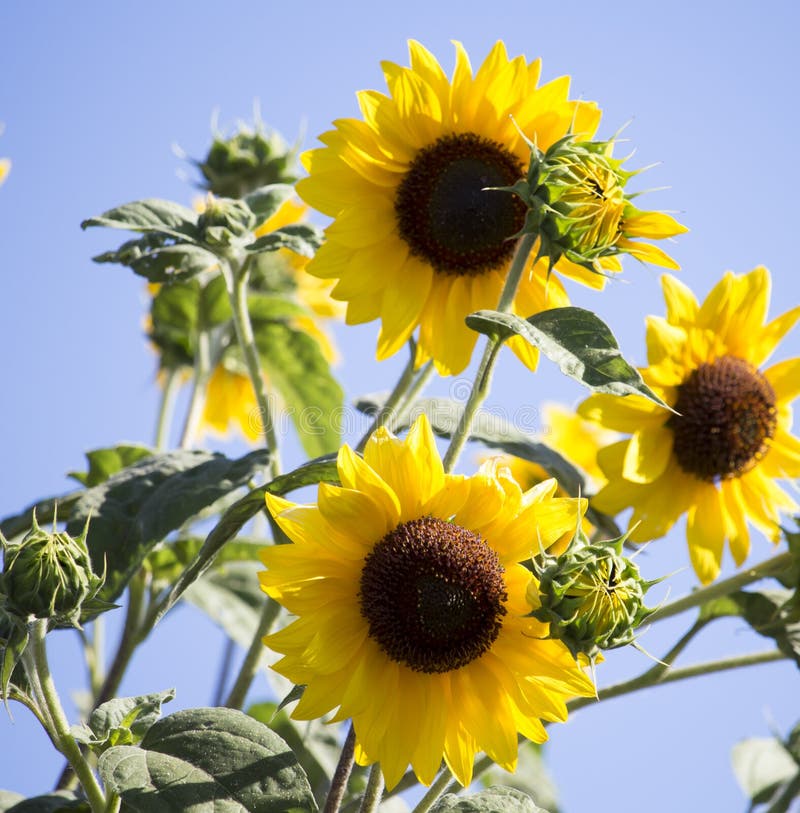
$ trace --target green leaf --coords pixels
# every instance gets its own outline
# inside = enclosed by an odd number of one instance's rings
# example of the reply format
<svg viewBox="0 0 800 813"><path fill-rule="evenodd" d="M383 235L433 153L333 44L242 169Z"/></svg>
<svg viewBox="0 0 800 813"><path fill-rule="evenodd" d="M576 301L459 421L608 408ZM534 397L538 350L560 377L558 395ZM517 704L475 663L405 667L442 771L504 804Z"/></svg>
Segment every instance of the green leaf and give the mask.
<svg viewBox="0 0 800 813"><path fill-rule="evenodd" d="M84 492L79 490L60 496L43 499L27 507L18 514L9 516L0 521L0 532L9 540L26 533L32 528L32 519L35 511L37 520L42 527L52 523L57 512L58 521L67 521L71 515L72 509Z"/></svg>
<svg viewBox="0 0 800 813"><path fill-rule="evenodd" d="M330 455L313 460L286 474L277 477L264 487L254 489L227 509L217 524L208 535L196 558L181 576L170 592L157 616L157 621L176 603L190 585L203 574L215 559L220 551L239 531L242 527L260 511L265 510L265 494L268 490L272 494L282 495L301 487L322 482L337 482L336 456Z"/></svg>
<svg viewBox="0 0 800 813"><path fill-rule="evenodd" d="M244 649L248 649L258 628L265 603L267 599L260 587L257 572L264 569L262 564L240 562L227 564L222 570L216 570L206 573L190 585L183 595L183 599L202 611L215 623L236 643Z"/></svg>
<svg viewBox="0 0 800 813"><path fill-rule="evenodd" d="M154 582L172 584L189 564L195 560L202 548L204 539L197 537L185 537L173 541L169 541L150 552L146 561ZM238 537L227 542L214 560L214 566L219 567L229 563L259 561L259 552L266 542L262 538L252 539Z"/></svg>
<svg viewBox="0 0 800 813"><path fill-rule="evenodd" d="M256 342L264 369L275 389L280 393L306 453L314 458L339 448L340 436L338 423L343 402L343 391L333 375L316 339L286 323L253 319Z"/></svg>
<svg viewBox="0 0 800 813"><path fill-rule="evenodd" d="M87 487L92 487L105 481L112 475L146 457L152 456L154 452L151 448L133 444L121 444L116 446L89 451L85 455L89 465L88 472L69 472L68 475Z"/></svg>
<svg viewBox="0 0 800 813"><path fill-rule="evenodd" d="M27 627L20 621L10 618L0 611L0 698L5 704L10 696L10 688L13 676L29 641L29 633Z"/></svg>
<svg viewBox="0 0 800 813"><path fill-rule="evenodd" d="M496 786L469 796L459 796L452 794L446 794L431 808L431 813L445 813L445 811L459 811L459 813L548 813L536 805L530 797L517 789L500 786Z"/></svg>
<svg viewBox="0 0 800 813"><path fill-rule="evenodd" d="M144 233L156 233L168 235L178 240L196 243L200 243L200 233L197 226L198 214L191 209L173 202L159 199L145 199L126 204L107 211L97 217L90 218L82 222L81 227L102 226Z"/></svg>
<svg viewBox="0 0 800 813"><path fill-rule="evenodd" d="M91 808L88 802L77 797L73 791L54 791L48 794L34 797L20 801L7 808L0 807L0 811L7 813L61 813L61 811L71 811L75 813L90 813Z"/></svg>
<svg viewBox="0 0 800 813"><path fill-rule="evenodd" d="M294 187L289 184L282 184L278 183L260 187L245 196L244 200L257 219L256 228L277 212L283 203L294 195Z"/></svg>
<svg viewBox="0 0 800 813"><path fill-rule="evenodd" d="M248 252L253 253L270 252L284 248L306 257L312 257L323 242L322 232L317 228L309 224L291 224L264 235L245 247Z"/></svg>
<svg viewBox="0 0 800 813"><path fill-rule="evenodd" d="M293 811L315 811L317 807L304 772L286 743L266 726L238 711L220 708L182 710L151 726L140 746L119 746L111 748L99 758L99 771L108 788L122 797L125 810L141 813L171 813L189 809L196 813L286 813Z"/></svg>
<svg viewBox="0 0 800 813"><path fill-rule="evenodd" d="M733 747L731 756L733 771L741 788L754 805L768 803L777 797L788 784L797 781L800 770L796 761L792 759L785 746L777 738L749 738L738 743ZM777 809L772 805L771 810L777 813Z"/></svg>
<svg viewBox="0 0 800 813"><path fill-rule="evenodd" d="M248 309L254 325L263 322L277 321L281 322L298 317L305 317L309 316L309 311L294 300L286 296L257 293L248 296Z"/></svg>
<svg viewBox="0 0 800 813"><path fill-rule="evenodd" d="M176 281L186 281L214 267L217 262L217 257L207 250L195 244L179 241L171 234L151 233L139 238L125 242L116 250L108 251L94 257L94 261L101 264L119 264L129 267L137 274L154 283L168 283Z"/></svg>
<svg viewBox="0 0 800 813"><path fill-rule="evenodd" d="M474 419L469 438L488 447L539 465L551 476L556 478L564 491L572 497L591 496L585 473L557 451L522 431L502 416L488 411L479 410ZM394 431L404 430L410 426L420 413L426 414L433 430L440 437L450 439L458 424L463 410L463 405L451 399L440 397L419 399L401 423L392 422L391 427ZM620 536L621 532L613 519L589 506L586 515L590 522L612 538ZM379 396L369 395L355 400L356 409L374 416L382 406L383 400Z"/></svg>
<svg viewBox="0 0 800 813"><path fill-rule="evenodd" d="M623 358L616 340L608 326L592 312L576 307L565 307L546 310L525 319L513 314L483 309L466 317L467 326L478 332L504 339L518 334L557 364L564 374L580 382L593 391L619 395L639 394L664 407L670 409L643 381L638 371Z"/></svg>
<svg viewBox="0 0 800 813"><path fill-rule="evenodd" d="M162 704L175 698L175 689L170 689L162 692L143 696L124 698L115 698L101 705L91 713L88 723L71 727L71 732L76 741L92 748L95 752L100 753L109 747L119 745L131 745L140 742L149 729L160 717Z"/></svg>
<svg viewBox="0 0 800 813"><path fill-rule="evenodd" d="M791 590L739 591L709 602L702 606L700 612L700 620L711 620L715 618L727 616L737 616L743 618L756 633L774 640L778 648L800 667L800 622L791 620L788 613L792 606L794 596Z"/></svg>
<svg viewBox="0 0 800 813"><path fill-rule="evenodd" d="M119 596L150 550L172 531L180 527L200 511L247 482L266 465L268 455L262 450L253 452L234 462L222 455L196 451L179 450L146 458L112 476L105 482L86 491L75 504L67 530L73 535L80 533L87 518L91 516L87 541L95 571L101 573L105 567L106 581L99 598L110 602Z"/></svg>
<svg viewBox="0 0 800 813"><path fill-rule="evenodd" d="M275 703L260 703L250 707L246 712L273 730L289 745L305 772L317 802L322 805L326 795L341 752L341 744L337 734L337 727L324 723L319 720L297 722L291 719L285 711L279 710Z"/></svg>

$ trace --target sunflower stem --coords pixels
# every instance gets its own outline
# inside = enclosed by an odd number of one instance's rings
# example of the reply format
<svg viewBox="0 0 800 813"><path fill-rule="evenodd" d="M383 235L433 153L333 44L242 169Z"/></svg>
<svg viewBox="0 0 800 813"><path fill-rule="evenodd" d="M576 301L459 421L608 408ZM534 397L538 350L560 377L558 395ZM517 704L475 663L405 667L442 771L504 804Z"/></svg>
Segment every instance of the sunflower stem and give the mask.
<svg viewBox="0 0 800 813"><path fill-rule="evenodd" d="M278 441L272 411L264 378L261 372L260 360L250 317L247 296L250 271L248 258L239 264L234 259L225 257L220 263L228 292L232 310L234 327L238 343L243 355L259 408L266 446L270 453L268 468L268 479L274 479L280 472L281 468Z"/></svg>
<svg viewBox="0 0 800 813"><path fill-rule="evenodd" d="M378 410L371 424L362 437L355 449L356 452L363 452L367 442L375 431L388 423L395 417L396 409L406 393L412 386L414 379L414 365L416 353L416 347L413 339L409 341L410 357L397 382L384 403Z"/></svg>
<svg viewBox="0 0 800 813"><path fill-rule="evenodd" d="M714 599L726 596L753 582L772 576L791 566L794 562L794 557L792 553L786 552L773 557L733 576L700 589L655 610L647 619L649 623L667 618L702 605Z"/></svg>
<svg viewBox="0 0 800 813"><path fill-rule="evenodd" d="M47 710L52 729L49 733L56 747L68 760L79 780L86 794L93 813L106 813L106 798L96 778L72 734L50 671L46 650L47 619L38 619L30 625L30 643L31 657L29 662L37 677L38 687L41 693L40 704Z"/></svg>
<svg viewBox="0 0 800 813"><path fill-rule="evenodd" d="M433 782L428 790L413 809L411 813L427 813L445 792L448 786L454 777L448 767L444 767L434 782Z"/></svg>
<svg viewBox="0 0 800 813"><path fill-rule="evenodd" d="M378 809L385 785L379 763L374 763L371 767L367 784L361 804L359 808L359 813L373 813Z"/></svg>
<svg viewBox="0 0 800 813"><path fill-rule="evenodd" d="M227 708L242 709L247 693L257 672L266 650L262 640L272 627L279 614L281 607L276 601L268 598L264 605L259 623L234 684L224 704Z"/></svg>
<svg viewBox="0 0 800 813"><path fill-rule="evenodd" d="M445 472L452 471L469 436L473 421L480 407L489 393L493 369L501 347L504 342L504 338L494 336L488 337L477 375L443 460ZM527 233L520 238L499 299L497 310L505 313L510 310L524 269L537 238L535 234Z"/></svg>
<svg viewBox="0 0 800 813"><path fill-rule="evenodd" d="M180 371L174 367L166 371L166 376L162 390L156 426L154 442L157 451L163 451L167 448L169 437L169 431L174 411L175 399L180 383Z"/></svg>
<svg viewBox="0 0 800 813"><path fill-rule="evenodd" d="M180 448L185 449L190 447L193 443L202 419L208 381L211 373L210 344L210 337L207 331L201 326L198 331L194 363L193 386L190 402L185 419L180 441Z"/></svg>
<svg viewBox="0 0 800 813"><path fill-rule="evenodd" d="M355 748L355 735L354 728L351 722L349 730L341 751L339 760L333 776L324 808L322 813L338 813L345 793L349 777L353 767Z"/></svg>
<svg viewBox="0 0 800 813"><path fill-rule="evenodd" d="M414 405L435 371L432 361L428 361L420 370L413 384L406 394L403 400L396 411L396 421L403 421L406 415L413 409Z"/></svg>

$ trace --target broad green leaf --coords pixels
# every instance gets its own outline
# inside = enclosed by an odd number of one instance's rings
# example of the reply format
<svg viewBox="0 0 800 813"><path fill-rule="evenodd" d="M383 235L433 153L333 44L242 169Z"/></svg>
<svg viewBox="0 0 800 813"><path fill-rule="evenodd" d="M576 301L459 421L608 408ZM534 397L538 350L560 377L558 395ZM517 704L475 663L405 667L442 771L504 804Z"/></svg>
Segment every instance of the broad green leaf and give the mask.
<svg viewBox="0 0 800 813"><path fill-rule="evenodd" d="M155 583L173 584L187 566L197 558L204 541L201 537L186 537L165 543L149 553L146 562ZM214 565L218 567L229 562L259 562L259 552L265 543L263 539L247 539L239 537L227 542L214 560Z"/></svg>
<svg viewBox="0 0 800 813"><path fill-rule="evenodd" d="M284 248L306 257L313 257L323 240L322 233L318 228L309 224L291 224L264 235L245 247L248 252L253 253L270 252Z"/></svg>
<svg viewBox="0 0 800 813"><path fill-rule="evenodd" d="M331 455L313 460L286 474L277 477L264 487L254 489L227 509L217 524L208 535L195 560L183 573L168 595L158 615L158 620L177 602L189 585L201 576L214 560L224 545L234 538L241 528L260 511L265 510L265 494L268 490L272 494L282 495L299 488L321 482L337 482L337 473L335 457Z"/></svg>
<svg viewBox="0 0 800 813"><path fill-rule="evenodd" d="M244 649L248 649L257 630L267 598L260 588L257 574L264 566L251 562L228 563L222 570L209 571L190 585L183 595L184 599L203 612L215 623L236 643Z"/></svg>
<svg viewBox="0 0 800 813"><path fill-rule="evenodd" d="M592 312L576 307L565 307L546 310L525 319L513 314L483 309L468 316L465 323L478 332L505 339L518 334L557 364L564 374L578 381L593 391L619 395L639 394L664 407L670 409L643 381L639 372L623 358L617 342L608 326Z"/></svg>
<svg viewBox="0 0 800 813"><path fill-rule="evenodd" d="M72 727L72 736L80 743L99 753L114 745L130 745L138 743L161 715L161 705L175 698L175 689L170 689L162 692L143 696L111 699L92 711L87 724L82 724Z"/></svg>
<svg viewBox="0 0 800 813"><path fill-rule="evenodd" d="M278 321L285 321L297 317L309 317L309 311L288 296L258 293L248 296L248 308L251 319L255 326L261 322Z"/></svg>
<svg viewBox="0 0 800 813"><path fill-rule="evenodd" d="M271 383L280 394L285 403L285 408L297 431L304 449L309 456L317 456L336 450L340 444L339 422L343 399L343 391L333 375L316 339L286 323L253 319L253 326L263 367Z"/></svg>
<svg viewBox="0 0 800 813"><path fill-rule="evenodd" d="M539 465L551 476L557 479L564 492L573 497L591 495L585 473L554 449L536 440L502 416L488 411L479 410L475 417L469 438L488 447ZM410 426L419 414L426 414L433 430L438 436L449 439L457 427L463 410L463 405L448 398L435 397L419 399L401 423L395 421L390 424L394 431L404 430ZM622 534L612 518L589 506L586 516L591 523L614 539ZM356 399L355 407L369 415L375 415L384 403L380 396L369 395Z"/></svg>
<svg viewBox="0 0 800 813"><path fill-rule="evenodd" d="M516 789L502 786L496 786L470 796L459 796L452 794L445 794L431 809L431 813L444 813L448 811L458 811L458 813L548 813L536 805L532 799L524 793Z"/></svg>
<svg viewBox="0 0 800 813"><path fill-rule="evenodd" d="M105 252L92 258L96 262L102 264L119 264L131 268L136 274L145 278L152 283L169 283L175 281L186 281L214 267L217 262L217 257L207 250L195 244L176 240L172 234L150 233L140 238L124 242L118 249Z"/></svg>
<svg viewBox="0 0 800 813"><path fill-rule="evenodd" d="M485 787L500 785L516 789L531 797L533 801L551 813L558 813L557 788L554 781L546 769L542 755L542 745L524 739L519 745L518 764L515 772L511 773L494 764L480 776L480 783Z"/></svg>
<svg viewBox="0 0 800 813"><path fill-rule="evenodd" d="M257 218L256 226L260 225L277 212L283 203L293 196L295 188L291 185L278 183L264 186L254 190L244 197L245 202Z"/></svg>
<svg viewBox="0 0 800 813"><path fill-rule="evenodd" d="M787 608L791 608L793 599L792 591L780 589L755 591L739 591L709 602L702 606L700 612L700 620L711 620L718 617L735 616L743 618L753 630L763 636L773 639L778 648L800 667L800 622L791 620L787 616Z"/></svg>
<svg viewBox="0 0 800 813"><path fill-rule="evenodd" d="M60 496L43 499L27 507L18 514L7 517L0 521L0 532L9 540L26 533L32 526L32 519L34 512L41 527L51 524L57 512L59 522L66 521L70 518L73 507L84 492L79 490Z"/></svg>
<svg viewBox="0 0 800 813"><path fill-rule="evenodd" d="M71 791L54 791L47 794L26 799L17 802L9 807L0 807L0 811L4 813L61 813L61 811L70 811L74 813L91 813L91 807L86 801L79 798Z"/></svg>
<svg viewBox="0 0 800 813"><path fill-rule="evenodd" d="M69 472L68 475L87 487L92 487L105 481L112 475L146 457L153 456L154 450L148 447L132 444L121 444L116 446L90 451L85 454L89 465L88 472Z"/></svg>
<svg viewBox="0 0 800 813"><path fill-rule="evenodd" d="M733 747L731 755L732 767L738 783L749 799L755 804L763 804L769 802L781 786L795 778L800 770L797 763L793 760L782 743L776 738L749 738L738 743Z"/></svg>
<svg viewBox="0 0 800 813"><path fill-rule="evenodd" d="M233 461L221 455L205 452L181 450L149 457L112 476L105 482L86 491L75 504L67 530L74 535L81 532L87 517L91 516L87 541L95 572L106 572L106 581L99 598L110 602L120 595L128 581L154 546L200 511L249 481L268 461L265 451L253 452L238 460Z"/></svg>
<svg viewBox="0 0 800 813"><path fill-rule="evenodd" d="M309 721L293 721L286 712L278 709L276 703L261 703L252 706L247 710L248 714L271 728L289 745L305 772L317 802L322 805L326 795L341 752L341 744L337 734L337 727L317 720Z"/></svg>
<svg viewBox="0 0 800 813"><path fill-rule="evenodd" d="M158 233L168 235L180 241L199 243L200 234L197 224L198 214L191 209L173 202L159 199L146 199L125 204L107 211L97 217L90 218L82 222L81 227L102 226L144 233Z"/></svg>
<svg viewBox="0 0 800 813"><path fill-rule="evenodd" d="M281 738L261 723L238 711L220 708L182 710L155 723L138 746L117 746L106 751L99 759L99 771L107 787L122 797L125 810L137 813L170 813L185 810L201 813L286 813L290 811L315 811L317 806L305 775L293 753Z"/></svg>

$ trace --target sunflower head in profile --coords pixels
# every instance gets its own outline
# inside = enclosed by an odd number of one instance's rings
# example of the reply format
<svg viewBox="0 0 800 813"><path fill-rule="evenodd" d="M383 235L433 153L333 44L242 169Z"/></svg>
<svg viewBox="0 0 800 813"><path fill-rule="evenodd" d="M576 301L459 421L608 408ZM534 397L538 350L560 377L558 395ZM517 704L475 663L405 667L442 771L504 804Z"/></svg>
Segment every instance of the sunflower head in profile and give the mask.
<svg viewBox="0 0 800 813"><path fill-rule="evenodd" d="M609 482L592 500L599 510L612 514L633 506L631 540L644 541L664 536L681 515L687 514L687 536L692 563L701 582L708 583L718 575L726 540L737 565L743 564L750 548L749 522L775 541L780 538L779 512L797 510L797 505L776 483L776 479L800 477L800 442L791 433L791 401L800 391L800 358L783 361L761 369L782 338L800 317L800 306L766 323L771 279L765 267L743 275L726 274L700 305L688 288L668 274L662 280L667 307L666 318L648 317L647 327L648 367L641 371L645 381L675 412L669 412L637 395L623 398L601 394L592 395L579 408L580 415L632 436L602 449L597 458Z"/></svg>
<svg viewBox="0 0 800 813"><path fill-rule="evenodd" d="M445 474L427 418L420 416L403 441L380 428L366 444L363 460L345 445L338 455L339 486L320 484L317 504L299 505L267 494L268 508L293 544L268 547L261 555L267 570L260 575L263 590L297 617L287 627L265 638L266 645L283 656L273 668L306 690L292 715L297 719L313 719L332 714L331 721L352 720L356 737L356 758L361 765L379 762L388 786L395 786L410 764L421 782L430 784L444 759L461 784L470 784L474 756L480 750L509 771L516 768L518 733L538 743L547 738L542 721L564 720L569 696L594 694L593 686L562 642L546 638L548 625L530 617L532 608L526 597L533 575L522 563L540 546L547 549L580 519L584 501L554 497L554 479L523 492L505 467L488 461L475 476Z"/></svg>

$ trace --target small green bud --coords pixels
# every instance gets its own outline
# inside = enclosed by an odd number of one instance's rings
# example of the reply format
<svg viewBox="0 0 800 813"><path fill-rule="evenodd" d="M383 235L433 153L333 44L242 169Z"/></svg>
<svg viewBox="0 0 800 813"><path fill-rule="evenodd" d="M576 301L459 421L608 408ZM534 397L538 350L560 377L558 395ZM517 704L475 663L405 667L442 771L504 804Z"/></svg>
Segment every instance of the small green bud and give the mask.
<svg viewBox="0 0 800 813"><path fill-rule="evenodd" d="M540 563L535 563L535 574L539 582L532 581L528 589L528 602L536 609L530 614L539 620L550 624L550 637L562 640L576 657L580 652L593 659L601 651L633 643L635 630L653 612L643 604L646 591L655 583L642 580L637 565L621 554L625 537L591 544L576 537L564 553L557 557L544 554Z"/></svg>
<svg viewBox="0 0 800 813"><path fill-rule="evenodd" d="M267 130L261 121L256 120L254 130L241 123L237 132L229 139L217 134L204 161L195 163L205 179L205 188L219 197L240 198L263 186L278 183L293 184L298 179L297 150L289 147L277 132Z"/></svg>
<svg viewBox="0 0 800 813"><path fill-rule="evenodd" d="M86 541L88 523L79 537L74 538L65 532L58 532L48 533L39 526L34 512L32 529L17 543L9 542L0 535L0 540L4 553L3 571L0 575L0 604L8 615L26 622L32 618L46 618L78 626L82 604L96 596L105 579L93 573Z"/></svg>
<svg viewBox="0 0 800 813"><path fill-rule="evenodd" d="M257 221L256 216L243 201L226 198L219 198L209 195L204 208L198 219L198 224L205 242L212 246L227 246L239 241L252 242L255 238L253 234Z"/></svg>

